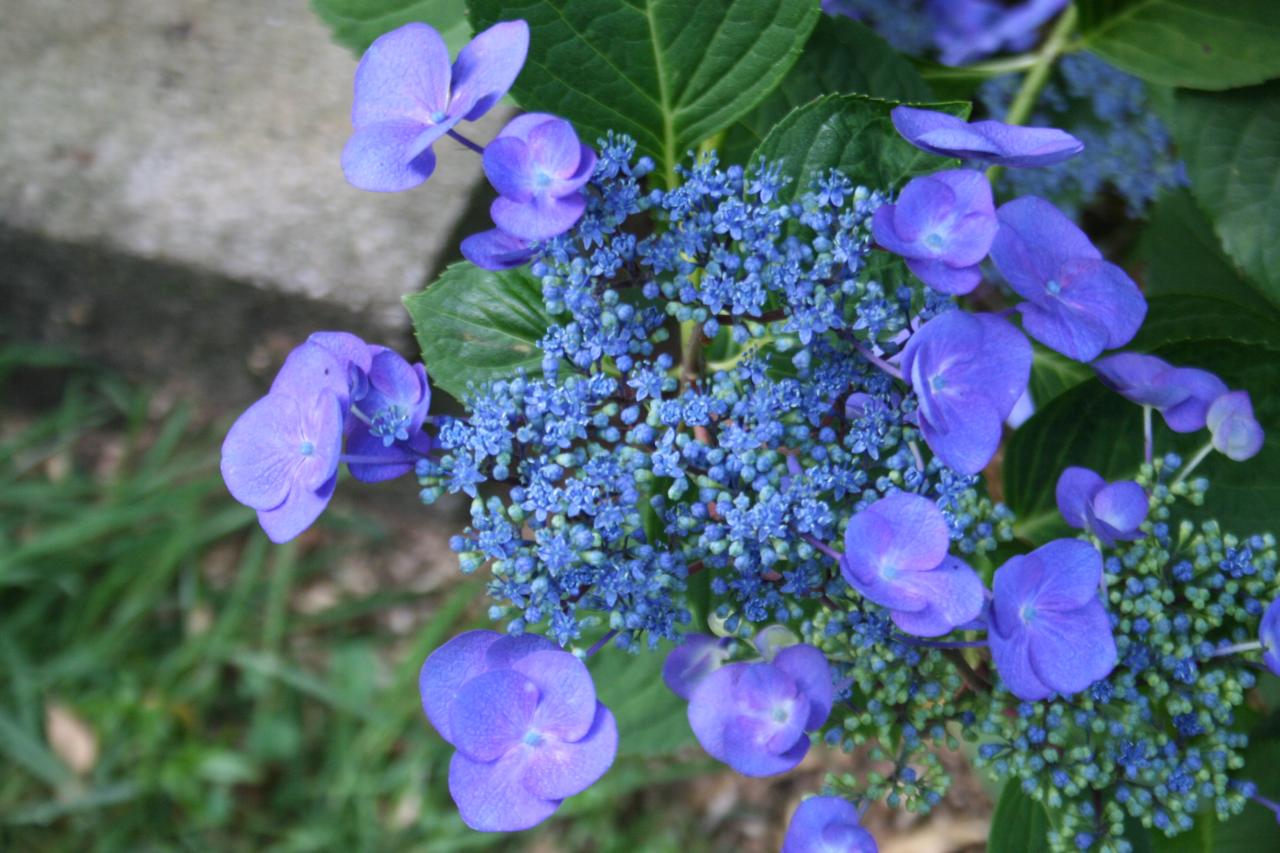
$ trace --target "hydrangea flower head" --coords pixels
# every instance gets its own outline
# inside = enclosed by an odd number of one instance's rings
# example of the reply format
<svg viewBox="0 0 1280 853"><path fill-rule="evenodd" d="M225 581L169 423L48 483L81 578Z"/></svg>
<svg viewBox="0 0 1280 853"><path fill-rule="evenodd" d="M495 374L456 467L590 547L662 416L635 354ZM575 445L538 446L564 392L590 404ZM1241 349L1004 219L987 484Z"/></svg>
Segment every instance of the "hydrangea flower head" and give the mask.
<svg viewBox="0 0 1280 853"><path fill-rule="evenodd" d="M1099 594L1102 571L1102 557L1091 544L1077 539L1060 539L1048 543L1027 554L1011 558L994 573L989 639L994 663L1009 691L1025 700L1039 700L1056 693L1070 696L1111 673L1118 659L1110 620Z"/></svg>
<svg viewBox="0 0 1280 853"><path fill-rule="evenodd" d="M902 369L917 394L919 426L928 445L950 468L971 475L982 470L994 455L999 443L1003 423L1028 384L1032 357L1030 343L1010 323L996 316L952 310L928 320L908 341L903 351Z"/></svg>
<svg viewBox="0 0 1280 853"><path fill-rule="evenodd" d="M1206 414L1206 424L1210 430L1213 447L1234 461L1244 461L1256 455L1261 449L1264 439L1264 432L1255 417L1249 395L1244 391L1235 391L1220 395L1209 407Z"/></svg>
<svg viewBox="0 0 1280 853"><path fill-rule="evenodd" d="M692 731L706 752L746 776L767 776L789 771L802 760L810 745L808 733L822 727L830 713L834 695L831 669L822 653L811 645L799 644L782 649L771 662L731 663L709 674L693 688L687 713Z"/></svg>
<svg viewBox="0 0 1280 853"><path fill-rule="evenodd" d="M891 118L900 135L917 148L941 156L1013 167L1038 167L1052 165L1071 158L1083 151L1083 143L1071 134L1055 128L1015 126L992 120L969 122L945 113L899 105L892 110Z"/></svg>
<svg viewBox="0 0 1280 853"><path fill-rule="evenodd" d="M1106 261L1081 230L1048 201L1028 195L1002 205L997 211L1000 227L990 252L993 262L1015 291L1027 301L1018 305L1026 332L1047 346L1071 358L1087 363L1105 350L1121 346L1133 338L1146 315L1146 303L1136 284L1117 266Z"/></svg>
<svg viewBox="0 0 1280 853"><path fill-rule="evenodd" d="M529 44L529 28L523 20L499 23L479 34L461 51L451 68L446 44L438 32L424 23L409 23L378 38L365 53L356 70L352 114L354 132L343 151L342 166L348 182L361 189L391 193L414 187L426 180L436 167L431 145L463 120L473 121L484 115L509 89L524 64Z"/></svg>
<svg viewBox="0 0 1280 853"><path fill-rule="evenodd" d="M663 665L662 677L669 690L688 702L694 688L703 679L724 665L731 652L732 640L728 638L718 638L707 634L692 633L687 635L679 645L669 653Z"/></svg>
<svg viewBox="0 0 1280 853"><path fill-rule="evenodd" d="M580 190L592 176L596 162L595 150L580 143L572 125L566 120L544 113L528 113L514 118L485 149L483 159L486 176L500 195L491 206L492 218L500 230L519 239L531 241L545 240L565 232L581 218L586 206L586 198Z"/></svg>
<svg viewBox="0 0 1280 853"><path fill-rule="evenodd" d="M1174 367L1156 356L1134 353L1119 353L1096 360L1092 366L1103 383L1133 402L1157 409L1171 429L1179 433L1195 432L1205 427L1208 409L1215 400L1228 392L1226 384L1212 373L1196 368Z"/></svg>
<svg viewBox="0 0 1280 853"><path fill-rule="evenodd" d="M873 230L876 241L888 250L904 257L910 270L932 288L946 294L962 294L973 290L981 281L980 263L990 250L997 228L990 185L982 173L971 170L949 170L915 178L905 186L894 204L881 205L874 213Z"/></svg>
<svg viewBox="0 0 1280 853"><path fill-rule="evenodd" d="M1139 527L1146 517L1149 505L1147 494L1139 484L1129 479L1108 484L1094 471L1080 467L1067 467L1061 474L1055 489L1056 502L1060 512L1070 526L1091 532L1108 548L1121 540L1132 540L1141 538Z"/></svg>
<svg viewBox="0 0 1280 853"><path fill-rule="evenodd" d="M877 853L878 847L870 833L860 826L857 808L849 801L839 797L815 796L804 800L793 815L784 838L781 853Z"/></svg>
<svg viewBox="0 0 1280 853"><path fill-rule="evenodd" d="M950 533L945 517L932 500L915 494L896 491L855 514L847 524L841 570L846 580L866 598L890 610L891 617L901 630L920 636L940 636L976 618L983 608L984 588L976 573L960 559L949 556Z"/></svg>
<svg viewBox="0 0 1280 853"><path fill-rule="evenodd" d="M1263 648L1263 662L1273 674L1280 675L1280 597L1270 603L1264 612L1259 627L1259 639Z"/></svg>
<svg viewBox="0 0 1280 853"><path fill-rule="evenodd" d="M449 767L449 789L465 824L480 831L517 831L536 825L553 813L564 799L588 788L610 767L618 749L616 724L610 711L597 700L590 674L582 662L544 638L531 635L504 636L492 631L469 631L454 638L427 657L420 674L420 690L425 714L444 739L456 748Z"/></svg>

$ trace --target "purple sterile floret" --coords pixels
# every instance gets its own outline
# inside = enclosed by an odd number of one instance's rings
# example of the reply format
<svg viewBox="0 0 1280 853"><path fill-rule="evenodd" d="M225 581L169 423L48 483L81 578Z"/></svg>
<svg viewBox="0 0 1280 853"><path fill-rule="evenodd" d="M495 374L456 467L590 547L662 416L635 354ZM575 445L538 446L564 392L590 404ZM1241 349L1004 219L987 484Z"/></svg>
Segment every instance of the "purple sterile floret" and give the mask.
<svg viewBox="0 0 1280 853"><path fill-rule="evenodd" d="M1254 416L1250 397L1246 391L1235 391L1220 395L1209 407L1206 414L1206 421L1214 448L1234 461L1241 461L1251 458L1260 451L1264 440L1264 431Z"/></svg>
<svg viewBox="0 0 1280 853"><path fill-rule="evenodd" d="M1268 605L1260 621L1259 632L1259 640L1263 648L1263 662L1273 674L1280 675L1280 598L1276 598Z"/></svg>
<svg viewBox="0 0 1280 853"><path fill-rule="evenodd" d="M342 154L342 166L348 181L360 189L388 192L406 190L425 181L436 167L431 145L463 120L475 121L487 112L509 89L525 62L530 33L524 20L499 23L478 34L459 54L451 68L448 50L440 33L424 23L409 23L378 38L363 55L355 74L352 120L354 131Z"/></svg>
<svg viewBox="0 0 1280 853"><path fill-rule="evenodd" d="M1009 691L1025 700L1039 700L1056 693L1070 696L1111 673L1117 658L1111 623L1098 591L1102 575L1102 555L1089 543L1075 539L1060 539L1049 543L1025 555L1013 557L995 572L988 639L996 667Z"/></svg>
<svg viewBox="0 0 1280 853"><path fill-rule="evenodd" d="M536 825L554 812L562 800L590 787L611 765L617 750L617 728L611 712L597 700L590 674L582 662L544 638L530 636L510 637L490 631L469 631L454 638L427 657L420 674L420 691L425 713L442 737L456 748L449 767L449 788L465 824L481 831L516 831Z"/></svg>
<svg viewBox="0 0 1280 853"><path fill-rule="evenodd" d="M1030 343L1014 326L997 316L952 310L931 319L910 338L903 351L902 369L917 395L919 427L928 445L948 466L966 475L981 471L993 456L999 444L1003 422L1027 386L1032 358Z"/></svg>
<svg viewBox="0 0 1280 853"><path fill-rule="evenodd" d="M688 711L690 726L706 752L746 776L772 776L792 769L802 760L810 745L808 733L821 727L829 716L834 698L834 688L830 668L823 654L811 645L799 644L781 650L772 662L731 663L702 678L692 691Z"/></svg>
<svg viewBox="0 0 1280 853"><path fill-rule="evenodd" d="M1055 128L1014 126L991 120L970 123L945 113L899 105L892 110L891 117L896 129L911 144L925 151L942 156L1014 167L1036 167L1052 165L1072 158L1084 149L1082 142L1070 134Z"/></svg>
<svg viewBox="0 0 1280 853"><path fill-rule="evenodd" d="M693 633L685 636L681 644L669 653L663 665L662 677L669 690L688 702L694 688L706 676L723 666L732 651L732 640L728 638L718 638L707 634Z"/></svg>
<svg viewBox="0 0 1280 853"><path fill-rule="evenodd" d="M566 120L544 113L529 113L514 118L486 148L483 157L485 174L500 196L491 205L491 215L499 230L520 240L537 241L549 239L567 231L582 217L587 201L581 190L594 171L597 156L591 148L580 143L572 125Z"/></svg>
<svg viewBox="0 0 1280 853"><path fill-rule="evenodd" d="M1103 383L1133 402L1157 409L1172 430L1182 433L1197 431L1205 427L1208 407L1228 390L1226 384L1212 373L1196 368L1174 367L1156 356L1134 353L1118 353L1096 360L1092 366Z"/></svg>
<svg viewBox="0 0 1280 853"><path fill-rule="evenodd" d="M939 49L941 62L948 65L963 65L1001 50L1022 51L1030 49L1035 43L1038 29L1066 5L1067 0L1030 0L1013 6L996 0L928 0L927 8L934 25L933 40Z"/></svg>
<svg viewBox="0 0 1280 853"><path fill-rule="evenodd" d="M998 227L989 183L982 173L970 170L950 170L915 178L906 185L894 204L881 205L874 213L873 230L876 241L886 249L904 257L909 268L930 287L947 294L963 294L973 290L981 281L980 263L988 254Z"/></svg>
<svg viewBox="0 0 1280 853"><path fill-rule="evenodd" d="M960 559L949 556L950 530L942 513L931 500L916 494L897 492L879 500L852 516L846 528L841 570L846 580L866 598L888 609L896 625L904 631L919 636L940 636L976 618L981 612L985 595L984 588L976 573Z"/></svg>
<svg viewBox="0 0 1280 853"><path fill-rule="evenodd" d="M1052 204L1035 196L1024 196L1001 206L997 211L1000 227L991 248L991 259L1015 291L1026 300L1018 305L1027 334L1049 347L1078 361L1091 361L1104 350L1125 345L1136 333L1146 315L1146 302L1137 286L1121 268L1104 260L1085 234Z"/></svg>
<svg viewBox="0 0 1280 853"><path fill-rule="evenodd" d="M804 800L795 811L788 826L780 853L877 853L878 847L872 835L860 826L858 810L851 802L839 797L815 796Z"/></svg>
<svg viewBox="0 0 1280 853"><path fill-rule="evenodd" d="M535 243L519 239L496 228L469 236L461 242L461 252L468 261L484 269L495 271L509 269L523 265L535 255Z"/></svg>
<svg viewBox="0 0 1280 853"><path fill-rule="evenodd" d="M271 540L280 543L291 540L310 526L326 507L336 484L343 434L343 408L333 390L324 387L300 397L286 391L273 391L253 404L234 422L221 448L221 474L234 498L257 511L259 522Z"/></svg>
<svg viewBox="0 0 1280 853"><path fill-rule="evenodd" d="M1147 494L1139 484L1131 480L1117 481L1108 485L1095 471L1079 467L1068 467L1062 472L1057 483L1055 493L1058 508L1069 525L1091 532L1106 546L1113 546L1116 541L1141 539L1139 528L1146 517L1149 505Z"/></svg>
<svg viewBox="0 0 1280 853"><path fill-rule="evenodd" d="M377 482L402 476L410 471L418 458L431 449L430 441L422 429L431 402L431 389L423 364L411 364L390 349L381 349L371 358L363 392L353 407L359 414L348 438L347 455L353 459L347 464L355 478L364 482Z"/></svg>

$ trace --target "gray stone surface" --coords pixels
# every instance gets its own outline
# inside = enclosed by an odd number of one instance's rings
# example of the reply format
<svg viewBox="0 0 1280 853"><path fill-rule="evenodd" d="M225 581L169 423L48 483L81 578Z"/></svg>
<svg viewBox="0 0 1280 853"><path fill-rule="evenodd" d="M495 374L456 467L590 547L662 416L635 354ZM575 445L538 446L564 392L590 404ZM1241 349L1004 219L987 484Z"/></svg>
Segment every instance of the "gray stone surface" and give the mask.
<svg viewBox="0 0 1280 853"><path fill-rule="evenodd" d="M430 182L417 190L391 195L363 193L346 185L338 158L347 136L354 57L331 40L304 0L0 0L0 226L59 244L86 245L138 259L180 266L345 306L389 328L405 326L400 296L419 288L442 256L455 250L454 223L467 207L467 198L481 179L478 158L448 139L436 144L440 166ZM472 130L483 141L495 134L500 120L492 115Z"/></svg>

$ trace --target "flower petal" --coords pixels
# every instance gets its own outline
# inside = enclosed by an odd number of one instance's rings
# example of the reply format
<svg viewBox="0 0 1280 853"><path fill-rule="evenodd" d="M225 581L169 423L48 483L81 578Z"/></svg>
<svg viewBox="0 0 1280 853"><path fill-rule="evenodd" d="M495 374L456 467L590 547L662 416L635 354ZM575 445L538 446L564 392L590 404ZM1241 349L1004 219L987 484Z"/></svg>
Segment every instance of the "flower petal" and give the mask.
<svg viewBox="0 0 1280 853"><path fill-rule="evenodd" d="M342 153L341 163L347 181L358 189L376 192L397 192L409 189L426 181L434 171L436 160L429 146L448 130L446 125L425 125L409 120L389 120L360 127L350 137Z"/></svg>
<svg viewBox="0 0 1280 853"><path fill-rule="evenodd" d="M1067 614L1047 615L1036 622L1029 634L1029 658L1032 670L1041 681L1053 690L1064 695L1077 693L1110 674L1118 661L1110 620L1102 603L1095 598L1086 605Z"/></svg>
<svg viewBox="0 0 1280 853"><path fill-rule="evenodd" d="M501 636L497 632L486 630L473 630L459 634L431 653L424 662L419 675L420 698L427 718L447 743L453 744L449 710L460 688L468 681L489 670L486 652Z"/></svg>
<svg viewBox="0 0 1280 853"><path fill-rule="evenodd" d="M336 474L314 491L303 488L293 489L286 501L276 508L258 511L259 524L273 543L280 544L291 540L303 532L322 514L333 494L337 479Z"/></svg>
<svg viewBox="0 0 1280 853"><path fill-rule="evenodd" d="M981 283L983 276L979 265L957 268L939 259L920 259L908 258L905 263L911 271L927 285L938 292L951 295L961 295L969 293Z"/></svg>
<svg viewBox="0 0 1280 853"><path fill-rule="evenodd" d="M541 701L539 687L525 675L509 669L499 669L480 674L464 683L450 705L449 726L454 746L463 754L476 761L495 761L523 743L522 739L530 729L533 716Z"/></svg>
<svg viewBox="0 0 1280 853"><path fill-rule="evenodd" d="M549 733L564 741L576 741L582 738L593 724L597 699L591 676L583 662L569 652L557 649L533 652L514 661L510 667L528 678L538 687L539 701L531 724L537 731Z"/></svg>
<svg viewBox="0 0 1280 853"><path fill-rule="evenodd" d="M1071 466L1062 471L1055 488L1055 499L1059 511L1069 526L1084 530L1088 524L1088 516L1093 498L1105 485L1103 478L1095 472L1086 468Z"/></svg>
<svg viewBox="0 0 1280 853"><path fill-rule="evenodd" d="M1048 697L1054 691L1040 679L1031 666L1028 645L1028 637L1024 631L1016 630L1008 638L996 632L989 633L988 639L993 661L1002 680L1011 693L1024 700L1032 701Z"/></svg>
<svg viewBox="0 0 1280 853"><path fill-rule="evenodd" d="M452 89L448 114L473 121L481 117L507 93L523 66L527 56L529 44L529 26L524 20L517 20L498 23L480 33L461 50L452 68Z"/></svg>
<svg viewBox="0 0 1280 853"><path fill-rule="evenodd" d="M831 668L822 652L809 644L797 644L783 649L774 657L773 666L790 676L796 683L809 702L809 715L803 726L805 730L811 731L821 727L829 716L834 700L834 686Z"/></svg>
<svg viewBox="0 0 1280 853"><path fill-rule="evenodd" d="M520 239L532 241L546 240L566 232L580 219L586 208L586 198L580 193L576 192L561 198L535 196L532 202L519 203L500 196L493 201L490 209L491 217L500 230Z"/></svg>
<svg viewBox="0 0 1280 853"><path fill-rule="evenodd" d="M513 832L530 828L540 823L556 811L561 801L541 798L531 793L522 780L529 756L528 747L521 747L513 750L495 762L477 762L456 751L449 764L449 789L463 822L473 830L491 832Z"/></svg>
<svg viewBox="0 0 1280 853"><path fill-rule="evenodd" d="M948 556L935 570L907 575L905 583L929 604L917 612L891 611L891 617L901 630L916 636L929 637L942 636L972 621L981 614L985 600L985 589L977 573L960 558Z"/></svg>
<svg viewBox="0 0 1280 853"><path fill-rule="evenodd" d="M450 78L449 50L438 32L426 24L413 22L387 33L375 40L362 57L355 74L352 124L357 128L390 120L413 119L418 124L426 124L433 114L443 114L448 105Z"/></svg>
<svg viewBox="0 0 1280 853"><path fill-rule="evenodd" d="M532 244L497 229L493 229L467 237L463 240L460 248L464 257L475 265L487 270L497 271L520 266L526 263L534 254L534 249Z"/></svg>
<svg viewBox="0 0 1280 853"><path fill-rule="evenodd" d="M850 802L842 798L827 796L815 796L806 799L799 805L789 823L780 853L814 853L818 851L840 851L844 853L876 853L877 847L873 837L860 826L857 808Z"/></svg>
<svg viewBox="0 0 1280 853"><path fill-rule="evenodd" d="M491 185L500 195L514 202L526 203L532 200L536 190L535 165L528 145L522 140L512 137L497 137L486 147L483 156L484 171Z"/></svg>
<svg viewBox="0 0 1280 853"><path fill-rule="evenodd" d="M679 697L688 701L696 684L721 666L730 654L730 641L706 634L694 633L686 635L681 643L669 653L663 665L662 676L667 687Z"/></svg>
<svg viewBox="0 0 1280 853"><path fill-rule="evenodd" d="M1097 492L1092 502L1092 511L1097 520L1110 528L1113 533L1123 537L1131 535L1136 532L1146 517L1149 507L1148 497L1144 489L1135 481L1125 480L1106 485Z"/></svg>
<svg viewBox="0 0 1280 853"><path fill-rule="evenodd" d="M579 793L598 781L612 764L617 753L618 735L615 719L607 707L597 702L592 722L586 734L574 743L551 738L532 748L522 776L523 785L535 796L548 800L559 800Z"/></svg>
<svg viewBox="0 0 1280 853"><path fill-rule="evenodd" d="M541 124L530 130L528 142L533 161L537 163L540 169L557 178L569 178L576 172L581 155L582 147L571 123L562 119L556 119Z"/></svg>
<svg viewBox="0 0 1280 853"><path fill-rule="evenodd" d="M1103 571L1101 555L1091 543L1078 539L1057 539L1043 545L1026 555L1026 559L1038 562L1042 567L1034 597L1030 601L1038 611L1052 610L1069 611L1078 608L1095 599L1099 590Z"/></svg>
<svg viewBox="0 0 1280 853"><path fill-rule="evenodd" d="M1228 391L1227 385L1213 373L1195 368L1172 368L1162 379L1174 385L1185 393L1178 402L1161 410L1162 415L1170 429L1181 433L1194 432L1204 428L1207 422L1207 412L1212 403Z"/></svg>

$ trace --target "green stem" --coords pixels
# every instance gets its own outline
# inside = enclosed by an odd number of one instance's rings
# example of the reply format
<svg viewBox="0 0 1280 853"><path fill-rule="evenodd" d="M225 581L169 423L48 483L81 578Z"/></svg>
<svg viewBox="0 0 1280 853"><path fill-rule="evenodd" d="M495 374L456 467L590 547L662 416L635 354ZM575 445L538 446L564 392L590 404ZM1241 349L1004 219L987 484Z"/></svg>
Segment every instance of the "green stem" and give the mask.
<svg viewBox="0 0 1280 853"><path fill-rule="evenodd" d="M1183 482L1206 457L1213 451L1214 447L1212 442L1208 442L1197 451L1197 452L1170 484L1170 489Z"/></svg>
<svg viewBox="0 0 1280 853"><path fill-rule="evenodd" d="M1041 48L1035 55L1035 61L1030 67L1004 119L1005 123L1012 125L1020 125L1026 122L1057 58L1066 51L1067 42L1076 25L1077 13L1075 6L1070 4L1059 18ZM995 165L987 170L988 181L995 182L1001 171L1001 166Z"/></svg>
<svg viewBox="0 0 1280 853"><path fill-rule="evenodd" d="M681 349L681 385L687 386L698 380L702 373L702 346L703 340L701 324L695 321L683 321L680 325Z"/></svg>

